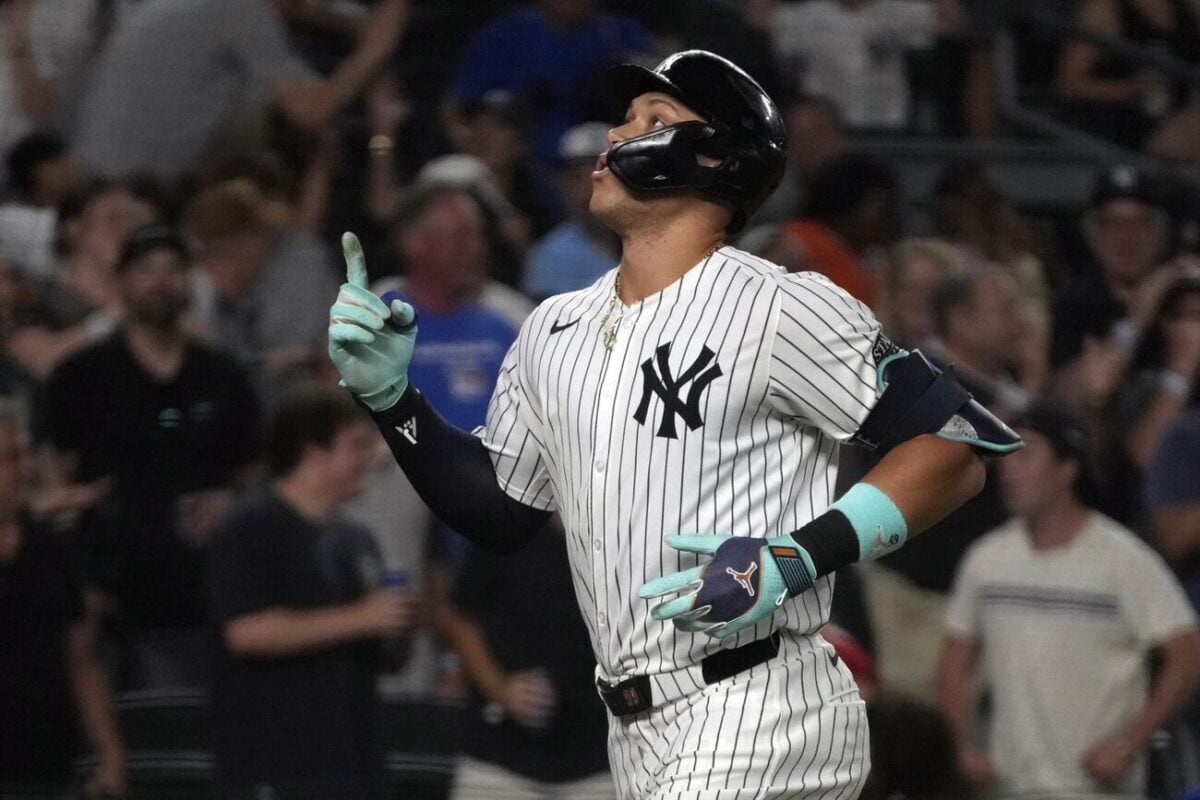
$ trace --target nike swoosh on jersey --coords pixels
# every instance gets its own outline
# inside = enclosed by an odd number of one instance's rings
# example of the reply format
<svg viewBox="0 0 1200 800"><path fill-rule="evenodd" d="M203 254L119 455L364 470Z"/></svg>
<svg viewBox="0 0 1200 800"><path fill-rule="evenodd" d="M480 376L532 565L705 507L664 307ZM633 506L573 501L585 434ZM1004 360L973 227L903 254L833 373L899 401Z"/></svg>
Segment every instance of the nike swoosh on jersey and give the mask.
<svg viewBox="0 0 1200 800"><path fill-rule="evenodd" d="M552 323L550 330L551 335L558 333L575 325L579 322L579 318L577 318L570 322L563 324L556 322Z"/></svg>

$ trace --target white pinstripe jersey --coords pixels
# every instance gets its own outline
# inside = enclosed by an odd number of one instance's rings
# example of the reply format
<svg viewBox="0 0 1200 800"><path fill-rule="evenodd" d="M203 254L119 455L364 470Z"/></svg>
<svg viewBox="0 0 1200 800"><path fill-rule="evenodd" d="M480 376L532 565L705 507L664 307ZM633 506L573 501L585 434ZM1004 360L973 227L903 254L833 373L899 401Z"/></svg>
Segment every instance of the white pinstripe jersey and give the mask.
<svg viewBox="0 0 1200 800"><path fill-rule="evenodd" d="M723 247L660 292L626 308L618 305L619 329L611 351L604 347L600 326L614 295L615 269L585 290L549 298L527 319L502 368L485 426L476 432L489 448L501 487L514 499L537 508L559 511L564 522L575 589L593 643L601 677L609 681L681 669L722 648L704 634L687 634L648 616L652 604L636 596L642 582L699 564L696 556L671 549L663 538L674 533L715 533L769 537L794 531L825 510L832 500L840 443L854 434L877 398L875 355L879 326L868 308L814 272L795 274L731 247ZM783 604L770 621L738 634L738 645L760 638L778 626L813 633L827 620L834 582L826 576L812 590Z"/></svg>

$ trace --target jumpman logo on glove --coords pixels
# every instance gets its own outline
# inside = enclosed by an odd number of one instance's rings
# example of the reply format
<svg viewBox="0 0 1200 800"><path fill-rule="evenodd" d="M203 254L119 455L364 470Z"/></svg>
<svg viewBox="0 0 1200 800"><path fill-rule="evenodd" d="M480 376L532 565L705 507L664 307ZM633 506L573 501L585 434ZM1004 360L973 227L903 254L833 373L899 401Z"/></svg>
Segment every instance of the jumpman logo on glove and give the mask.
<svg viewBox="0 0 1200 800"><path fill-rule="evenodd" d="M662 621L670 620L680 631L704 633L723 640L770 617L785 600L811 587L816 573L808 553L788 536L770 538L709 535L681 535L666 537L667 544L676 550L712 556L710 563L648 581L639 590L639 597L647 599L674 594L680 595L650 609L652 618Z"/></svg>
<svg viewBox="0 0 1200 800"><path fill-rule="evenodd" d="M746 570L742 571L735 570L731 567L727 567L725 572L733 577L746 591L750 597L754 597L756 592L754 587L750 581L751 577L758 567L757 562L752 562Z"/></svg>

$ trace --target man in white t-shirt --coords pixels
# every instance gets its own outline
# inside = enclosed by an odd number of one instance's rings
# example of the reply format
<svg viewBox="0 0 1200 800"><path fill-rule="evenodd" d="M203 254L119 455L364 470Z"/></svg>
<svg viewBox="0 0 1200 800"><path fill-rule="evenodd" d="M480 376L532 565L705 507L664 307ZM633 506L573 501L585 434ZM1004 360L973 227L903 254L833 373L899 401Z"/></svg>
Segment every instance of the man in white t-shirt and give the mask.
<svg viewBox="0 0 1200 800"><path fill-rule="evenodd" d="M833 99L849 126L857 128L904 128L910 121L910 101L906 61L907 51L931 47L936 36L956 30L960 13L958 0L810 0L806 2L782 5L775 11L772 27L774 48L785 69L802 73L804 90Z"/></svg>
<svg viewBox="0 0 1200 800"><path fill-rule="evenodd" d="M1200 681L1200 636L1190 604L1161 558L1132 533L1084 504L1091 488L1087 442L1082 427L1062 408L1037 402L1014 426L1027 446L1000 463L1002 490L1014 517L975 544L960 567L947 616L948 635L939 669L939 698L957 739L962 768L976 784L996 784L998 797L1143 797L1145 776L1142 754L1153 732L1168 722L1190 697ZM987 750L972 744L972 684L980 672L992 697ZM1151 682L1147 656L1157 648L1162 666Z"/></svg>

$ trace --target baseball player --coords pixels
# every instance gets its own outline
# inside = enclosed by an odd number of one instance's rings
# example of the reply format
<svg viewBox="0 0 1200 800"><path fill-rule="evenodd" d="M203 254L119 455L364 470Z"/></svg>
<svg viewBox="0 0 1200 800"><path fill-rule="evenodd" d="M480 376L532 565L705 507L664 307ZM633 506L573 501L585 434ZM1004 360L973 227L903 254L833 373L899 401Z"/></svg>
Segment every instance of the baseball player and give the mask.
<svg viewBox="0 0 1200 800"><path fill-rule="evenodd" d="M621 798L855 798L868 770L866 716L851 676L817 632L828 618L834 570L889 552L979 491L984 473L980 453L1015 450L1021 442L945 373L887 341L869 310L818 274L793 274L725 244L777 185L784 169L785 131L776 106L753 79L727 60L700 50L670 56L653 70L626 64L610 72L609 83L628 113L597 160L591 210L623 240L621 264L587 289L549 298L529 317L505 360L484 426L470 436L446 424L405 377L416 336L413 310L400 300L387 305L365 288L365 266L354 236L345 238L349 277L331 311L330 352L348 388L370 409L402 468L433 510L452 528L488 547L517 549L553 510L564 520L575 590L594 646L599 693L611 712L609 753ZM884 454L877 467L833 503L839 446L853 441Z"/></svg>

